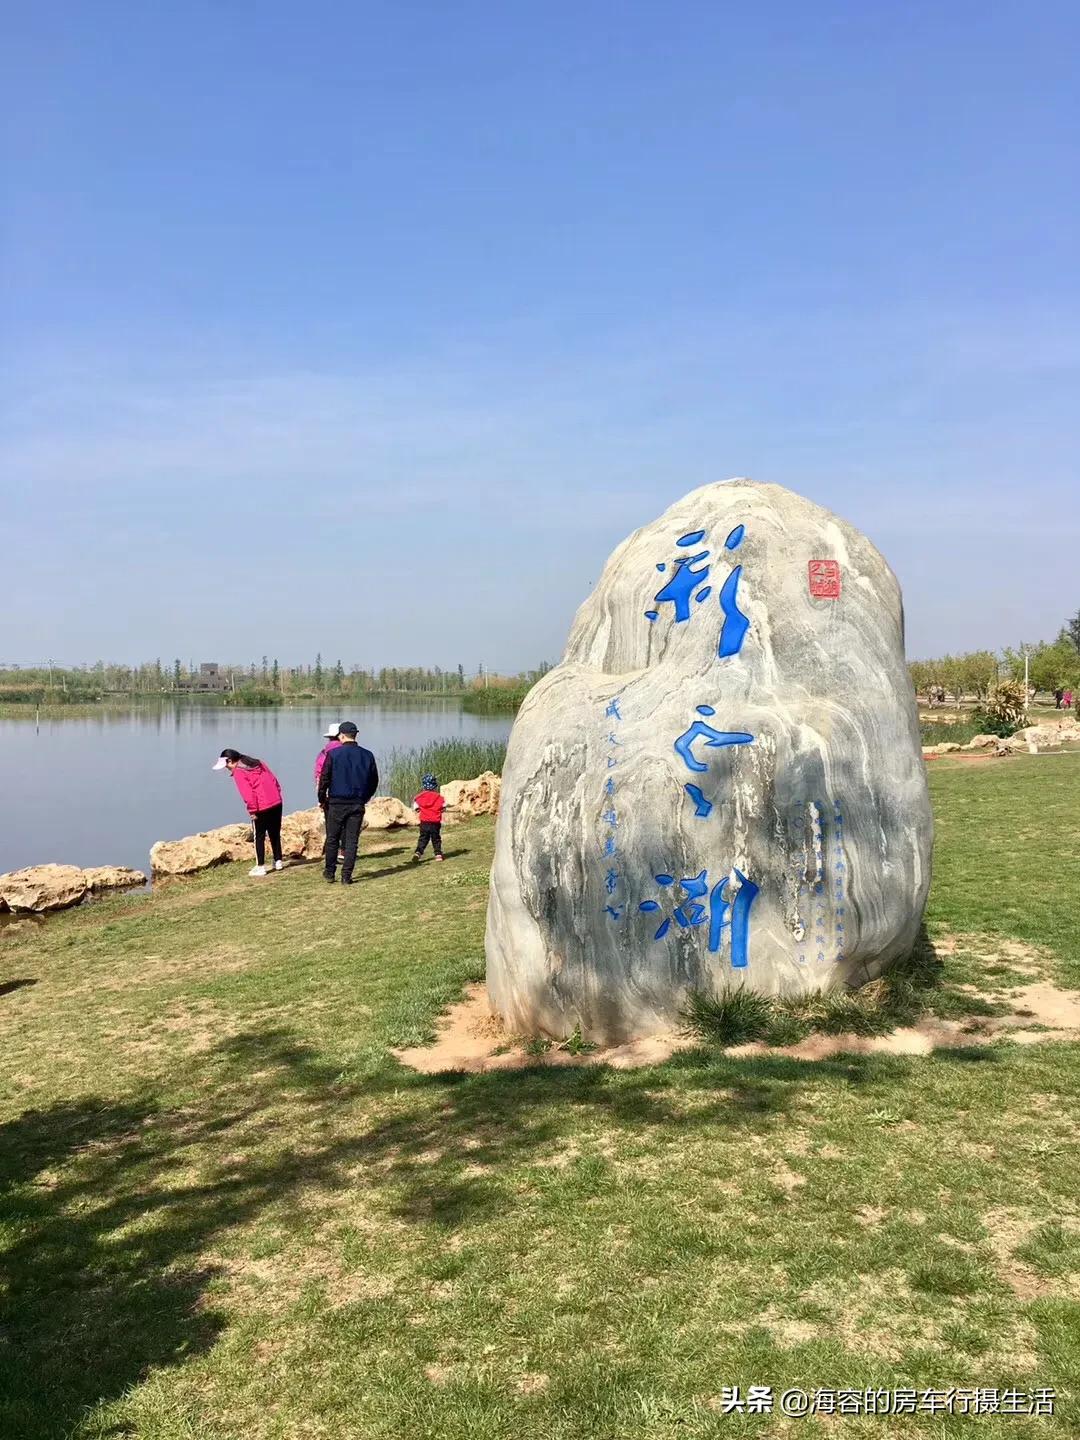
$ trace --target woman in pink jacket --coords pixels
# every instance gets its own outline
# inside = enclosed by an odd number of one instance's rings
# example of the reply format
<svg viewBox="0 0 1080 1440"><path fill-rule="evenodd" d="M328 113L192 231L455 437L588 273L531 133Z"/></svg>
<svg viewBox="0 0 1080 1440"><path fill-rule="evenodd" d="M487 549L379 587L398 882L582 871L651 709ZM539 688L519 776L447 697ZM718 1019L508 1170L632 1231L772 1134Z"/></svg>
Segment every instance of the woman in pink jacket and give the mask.
<svg viewBox="0 0 1080 1440"><path fill-rule="evenodd" d="M212 769L228 769L252 819L257 864L248 874L259 877L267 875L265 863L265 840L269 836L274 860L274 870L283 870L281 831L283 803L280 785L275 775L261 760L230 749L224 749Z"/></svg>

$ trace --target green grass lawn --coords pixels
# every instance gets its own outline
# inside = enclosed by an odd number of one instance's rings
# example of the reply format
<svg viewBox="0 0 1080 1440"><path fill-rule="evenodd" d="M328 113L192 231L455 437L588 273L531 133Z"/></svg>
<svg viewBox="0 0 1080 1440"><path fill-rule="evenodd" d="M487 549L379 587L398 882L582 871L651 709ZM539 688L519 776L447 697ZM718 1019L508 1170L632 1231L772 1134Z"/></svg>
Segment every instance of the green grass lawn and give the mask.
<svg viewBox="0 0 1080 1440"><path fill-rule="evenodd" d="M1001 1043L921 1057L843 1055L815 1063L774 1055L739 1061L703 1045L651 1070L536 1069L469 1076L422 1077L400 1068L387 1049L428 1035L437 1012L483 972L482 936L493 827L482 819L448 832L449 864L408 869L409 840L362 861L363 884L330 890L311 866L255 883L236 865L147 897L125 896L0 936L0 1438L79 1437L176 1440L373 1439L457 1440L808 1435L1075 1435L1080 1427L1080 1233L1076 1124L1080 1045ZM1012 979L1010 955L1059 984L1080 986L1080 756L932 766L938 830L929 928L953 981L991 990ZM809 1418L720 1413L722 1386L1058 1388L1054 1419Z"/></svg>

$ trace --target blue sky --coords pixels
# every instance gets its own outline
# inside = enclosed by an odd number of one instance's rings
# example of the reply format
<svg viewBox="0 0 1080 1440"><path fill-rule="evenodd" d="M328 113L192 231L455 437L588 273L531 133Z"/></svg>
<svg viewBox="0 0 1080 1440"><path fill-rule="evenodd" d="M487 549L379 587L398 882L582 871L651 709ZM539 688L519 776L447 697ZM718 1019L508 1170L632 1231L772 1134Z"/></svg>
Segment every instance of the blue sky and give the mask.
<svg viewBox="0 0 1080 1440"><path fill-rule="evenodd" d="M834 509L871 535L902 578L913 656L1048 637L1080 606L1080 315L1077 55L1080 9L1070 0L706 3L362 3L6 4L3 62L0 468L4 581L0 661L281 657L519 668L559 655L570 619L615 543L694 486L738 474L785 484Z"/></svg>

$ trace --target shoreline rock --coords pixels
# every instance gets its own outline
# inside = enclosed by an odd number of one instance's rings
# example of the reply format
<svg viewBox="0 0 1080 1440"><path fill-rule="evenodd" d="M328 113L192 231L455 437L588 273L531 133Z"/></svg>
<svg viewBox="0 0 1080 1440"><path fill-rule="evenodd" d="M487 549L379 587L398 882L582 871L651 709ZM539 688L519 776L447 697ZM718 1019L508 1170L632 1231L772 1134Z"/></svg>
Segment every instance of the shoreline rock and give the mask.
<svg viewBox="0 0 1080 1440"><path fill-rule="evenodd" d="M116 866L80 867L49 862L0 875L0 913L44 914L78 905L87 897L115 890L145 886L151 877L139 870ZM253 859L253 848L250 824L234 823L175 840L155 842L150 851L150 873L154 879L182 878L222 864ZM464 818L498 812L501 780L494 772L487 772L473 779L452 781L440 788L448 804L443 824L454 825ZM324 818L319 806L284 815L282 822L282 850L286 859L314 861L322 857L325 838ZM417 827L420 821L411 807L392 796L377 796L367 806L364 831L379 831Z"/></svg>
<svg viewBox="0 0 1080 1440"><path fill-rule="evenodd" d="M1074 716L1064 715L1052 719L1048 718L1020 729L1002 743L1013 753L1038 753L1040 749L1053 748L1072 743L1080 743L1080 722Z"/></svg>
<svg viewBox="0 0 1080 1440"><path fill-rule="evenodd" d="M176 878L198 873L224 863L254 859L251 826L239 822L176 840L156 842L150 851L151 871L156 878ZM325 839L324 817L320 807L314 806L309 809L290 813L282 818L282 851L285 859L314 861L322 856ZM364 830L385 830L419 824L413 811L393 797L376 797L367 807Z"/></svg>
<svg viewBox="0 0 1080 1440"><path fill-rule="evenodd" d="M501 777L490 770L471 780L454 780L442 786L441 793L449 808L461 816L473 816L498 813L501 790Z"/></svg>
<svg viewBox="0 0 1080 1440"><path fill-rule="evenodd" d="M70 865L47 863L0 875L0 912L29 913L47 913L78 905L87 895L98 894L108 890L132 888L147 885L148 877L143 872L126 867L107 866L85 869Z"/></svg>
<svg viewBox="0 0 1080 1440"><path fill-rule="evenodd" d="M1045 719L1019 729L1011 736L1004 738L991 734L979 734L963 745L950 741L922 747L923 758L932 758L959 751L968 752L981 751L992 752L997 758L1022 753L1038 754L1041 750L1055 749L1072 744L1080 744L1080 720L1073 716L1064 715Z"/></svg>
<svg viewBox="0 0 1080 1440"><path fill-rule="evenodd" d="M225 863L254 859L250 825L237 822L176 840L156 842L150 852L151 872L156 879L182 878ZM451 825L468 816L497 813L501 778L489 771L473 780L451 782L440 788L448 806L444 822ZM282 821L282 848L284 859L315 861L322 857L325 838L324 817L319 806L285 815ZM392 796L376 796L366 808L364 832L418 827L420 821L411 807Z"/></svg>

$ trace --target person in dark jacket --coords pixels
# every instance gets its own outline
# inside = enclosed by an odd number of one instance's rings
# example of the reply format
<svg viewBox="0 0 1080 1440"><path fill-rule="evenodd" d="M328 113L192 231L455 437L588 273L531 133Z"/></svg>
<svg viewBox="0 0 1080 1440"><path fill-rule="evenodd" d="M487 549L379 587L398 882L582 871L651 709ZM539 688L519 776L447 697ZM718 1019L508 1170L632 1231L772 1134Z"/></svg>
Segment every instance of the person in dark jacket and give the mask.
<svg viewBox="0 0 1080 1440"><path fill-rule="evenodd" d="M339 843L344 851L341 879L343 884L351 884L366 804L376 793L379 778L375 759L371 752L357 745L357 726L346 720L339 725L340 747L327 753L319 777L318 798L326 813L326 839L324 853L324 877L330 884L335 881Z"/></svg>

